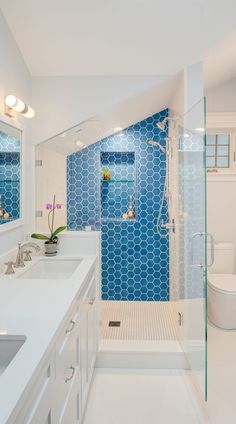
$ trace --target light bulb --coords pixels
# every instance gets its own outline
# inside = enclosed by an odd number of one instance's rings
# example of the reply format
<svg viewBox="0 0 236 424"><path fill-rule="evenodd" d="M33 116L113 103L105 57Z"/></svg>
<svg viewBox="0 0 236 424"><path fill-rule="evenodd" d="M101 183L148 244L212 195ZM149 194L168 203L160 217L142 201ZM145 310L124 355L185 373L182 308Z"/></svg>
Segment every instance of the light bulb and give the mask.
<svg viewBox="0 0 236 424"><path fill-rule="evenodd" d="M117 127L115 128L114 128L113 132L114 130L114 134L115 133L122 131L122 128L121 127Z"/></svg>
<svg viewBox="0 0 236 424"><path fill-rule="evenodd" d="M25 103L13 95L7 95L5 98L5 104L10 108L17 112L18 112L22 113L25 109Z"/></svg>
<svg viewBox="0 0 236 424"><path fill-rule="evenodd" d="M80 140L77 140L75 143L77 146L81 148L85 146L84 145Z"/></svg>

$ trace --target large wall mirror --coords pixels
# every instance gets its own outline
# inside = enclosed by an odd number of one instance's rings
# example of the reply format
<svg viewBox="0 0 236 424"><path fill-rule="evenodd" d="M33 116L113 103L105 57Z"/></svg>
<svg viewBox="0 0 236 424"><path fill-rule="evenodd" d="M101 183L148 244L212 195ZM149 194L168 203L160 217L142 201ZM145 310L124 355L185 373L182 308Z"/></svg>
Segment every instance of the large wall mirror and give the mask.
<svg viewBox="0 0 236 424"><path fill-rule="evenodd" d="M0 230L8 224L21 218L21 161L22 139L22 131L2 121L0 121Z"/></svg>

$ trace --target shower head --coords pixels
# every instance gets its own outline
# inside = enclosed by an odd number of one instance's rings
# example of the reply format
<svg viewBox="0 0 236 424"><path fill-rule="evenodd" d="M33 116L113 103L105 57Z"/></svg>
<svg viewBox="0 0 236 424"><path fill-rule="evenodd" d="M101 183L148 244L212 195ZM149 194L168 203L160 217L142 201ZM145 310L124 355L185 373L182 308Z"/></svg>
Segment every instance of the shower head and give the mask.
<svg viewBox="0 0 236 424"><path fill-rule="evenodd" d="M163 120L156 123L157 127L162 131L166 130L165 129L165 128L167 121L169 121L176 122L178 118L167 117L163 119Z"/></svg>
<svg viewBox="0 0 236 424"><path fill-rule="evenodd" d="M162 131L164 131L166 123L166 122L165 118L163 121L156 122L158 123L156 124L158 128Z"/></svg>
<svg viewBox="0 0 236 424"><path fill-rule="evenodd" d="M159 147L159 149L163 152L161 153L166 153L166 151L164 147L158 142L153 140L148 140L147 142L151 145L155 147Z"/></svg>

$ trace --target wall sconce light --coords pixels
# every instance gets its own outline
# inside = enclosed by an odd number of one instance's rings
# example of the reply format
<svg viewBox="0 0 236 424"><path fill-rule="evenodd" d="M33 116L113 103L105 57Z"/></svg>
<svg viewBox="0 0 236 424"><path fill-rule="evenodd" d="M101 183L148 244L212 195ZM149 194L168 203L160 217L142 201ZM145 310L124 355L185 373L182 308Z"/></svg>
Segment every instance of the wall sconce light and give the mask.
<svg viewBox="0 0 236 424"><path fill-rule="evenodd" d="M14 111L18 113L20 113L27 118L31 119L35 116L35 112L31 107L27 105L21 100L15 96L10 94L5 97L5 114L6 114L11 117L13 116L12 113L12 111Z"/></svg>

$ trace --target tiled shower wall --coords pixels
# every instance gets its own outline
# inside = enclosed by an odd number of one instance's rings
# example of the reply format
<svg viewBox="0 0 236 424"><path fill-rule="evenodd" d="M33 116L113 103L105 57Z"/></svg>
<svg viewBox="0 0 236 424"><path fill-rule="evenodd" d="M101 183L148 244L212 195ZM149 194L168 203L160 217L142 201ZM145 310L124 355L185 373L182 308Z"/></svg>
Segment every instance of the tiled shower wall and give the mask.
<svg viewBox="0 0 236 424"><path fill-rule="evenodd" d="M169 300L169 245L167 237L161 237L157 234L156 225L165 183L166 163L166 156L159 149L148 144L146 140L154 138L164 145L164 139L167 135L167 130L161 132L155 124L169 115L166 109L154 115L125 129L122 133L108 137L68 157L67 162L67 223L70 230L80 229L89 224L99 227L99 223L101 220L102 240L102 299L107 300L165 301ZM135 186L135 220L129 221L117 217L113 219L101 219L101 179L100 166L101 152L135 152ZM164 201L161 218L165 223L168 219L167 206ZM129 203L128 188L127 190L127 208ZM120 189L124 193L125 185Z"/></svg>

